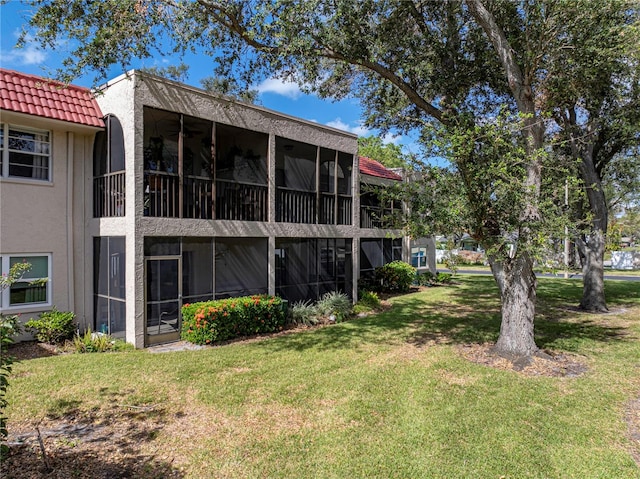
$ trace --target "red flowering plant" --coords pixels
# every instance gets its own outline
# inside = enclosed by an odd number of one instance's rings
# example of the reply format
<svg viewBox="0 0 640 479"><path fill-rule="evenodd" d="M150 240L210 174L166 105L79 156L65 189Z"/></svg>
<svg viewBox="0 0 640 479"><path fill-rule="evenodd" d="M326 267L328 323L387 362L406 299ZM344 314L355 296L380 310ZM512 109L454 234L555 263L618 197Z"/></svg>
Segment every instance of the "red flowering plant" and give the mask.
<svg viewBox="0 0 640 479"><path fill-rule="evenodd" d="M281 298L265 295L255 295L189 304L185 304L182 308L182 328L181 335L182 339L197 344L210 344L235 338L257 334L276 332L283 329L285 322L285 314L283 310Z"/></svg>

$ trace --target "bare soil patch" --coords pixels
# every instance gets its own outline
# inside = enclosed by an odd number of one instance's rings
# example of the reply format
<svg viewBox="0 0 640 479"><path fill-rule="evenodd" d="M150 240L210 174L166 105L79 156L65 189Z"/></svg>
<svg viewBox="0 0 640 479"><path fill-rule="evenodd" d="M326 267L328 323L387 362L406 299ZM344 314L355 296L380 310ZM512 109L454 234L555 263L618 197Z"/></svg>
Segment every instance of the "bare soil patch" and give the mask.
<svg viewBox="0 0 640 479"><path fill-rule="evenodd" d="M558 377L577 377L589 370L581 356L565 353L560 353L548 350L542 351L529 358L506 358L496 353L493 349L493 344L486 343L482 344L467 344L458 346L459 353L469 361L498 369L516 371L523 375L531 377L535 376Z"/></svg>
<svg viewBox="0 0 640 479"><path fill-rule="evenodd" d="M37 424L10 424L10 433L8 439L10 453L0 466L0 477L8 479L56 479L79 478L83 479L156 478L179 478L184 476L164 451L153 450L149 443L164 426L167 414L164 410L153 407L143 408L122 407L91 415L70 415L57 420L44 420Z"/></svg>
<svg viewBox="0 0 640 479"><path fill-rule="evenodd" d="M9 346L8 353L18 361L58 355L63 353L64 349L55 345L48 344L35 341L26 341L24 342L14 343Z"/></svg>

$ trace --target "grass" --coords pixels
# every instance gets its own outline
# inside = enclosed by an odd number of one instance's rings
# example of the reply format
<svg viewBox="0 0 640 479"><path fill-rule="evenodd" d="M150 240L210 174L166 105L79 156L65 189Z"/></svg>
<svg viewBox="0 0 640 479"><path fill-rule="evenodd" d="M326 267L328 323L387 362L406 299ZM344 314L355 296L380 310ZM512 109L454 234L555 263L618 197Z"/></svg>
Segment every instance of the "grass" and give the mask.
<svg viewBox="0 0 640 479"><path fill-rule="evenodd" d="M589 372L577 378L526 377L516 372L493 369L464 360L457 352L457 345L495 340L499 330L499 306L491 277L457 277L459 284L393 298L391 310L328 327L263 340L201 350L154 354L144 351L87 355L69 355L25 361L16 365L9 390L9 428L41 421L86 417L98 422L118 417L117 410L130 406L155 408L157 428L140 439L141 453L163 458L180 477L373 478L640 478L640 471L632 460L624 415L626 402L638 396L640 357L637 338L640 333L640 286L635 282L607 281L608 304L615 314L603 315L577 314L564 306L576 304L582 291L579 281L540 278L536 342L543 348L575 354L589 366ZM141 422L154 420L142 411L136 418Z"/></svg>
<svg viewBox="0 0 640 479"><path fill-rule="evenodd" d="M604 271L605 278L608 276L619 276L636 277L640 276L640 270L618 270L609 268L605 268ZM459 265L457 270L464 271L482 271L490 274L492 269L487 265ZM438 263L436 267L438 271L449 271L445 265ZM582 271L578 269L572 269L568 271L572 275L577 275L582 274ZM554 272L558 276L563 276L565 270L559 269ZM550 271L536 270L539 273L553 273ZM463 274L462 272L457 274Z"/></svg>

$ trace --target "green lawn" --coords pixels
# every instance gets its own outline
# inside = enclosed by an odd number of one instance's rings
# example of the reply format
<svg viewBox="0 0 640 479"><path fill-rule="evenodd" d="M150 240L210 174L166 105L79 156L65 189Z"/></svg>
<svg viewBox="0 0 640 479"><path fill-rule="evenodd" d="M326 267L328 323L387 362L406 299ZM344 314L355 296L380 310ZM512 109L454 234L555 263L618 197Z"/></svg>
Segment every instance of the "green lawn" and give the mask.
<svg viewBox="0 0 640 479"><path fill-rule="evenodd" d="M465 360L459 353L459 345L496 340L499 327L499 306L491 277L458 277L458 284L394 298L390 309L381 314L323 328L268 339L194 351L154 354L144 351L87 355L69 355L24 361L17 365L9 387L9 430L27 430L41 420L41 428L52 427L61 421L109 424L126 419L136 444L127 460L148 460L148 477L237 478L638 478L640 473L631 456L632 441L628 439L624 408L640 392L640 283L607 281L608 306L617 312L605 316L576 313L564 307L576 304L581 294L580 281L540 278L537 344L543 348L573 354L588 366L588 373L576 378L527 377L515 371L494 369ZM73 456L73 447L58 448Z"/></svg>
<svg viewBox="0 0 640 479"><path fill-rule="evenodd" d="M610 276L631 276L635 277L640 276L640 270L617 270L605 267L604 272L605 277ZM489 265L459 265L458 268L461 271L482 271L490 274L491 271ZM437 263L435 268L439 271L449 271L444 264ZM577 269L573 269L568 272L572 275L578 275L582 274L582 271ZM564 269L558 269L555 273L557 277L562 277L564 273ZM551 273L551 271L536 271L539 273Z"/></svg>

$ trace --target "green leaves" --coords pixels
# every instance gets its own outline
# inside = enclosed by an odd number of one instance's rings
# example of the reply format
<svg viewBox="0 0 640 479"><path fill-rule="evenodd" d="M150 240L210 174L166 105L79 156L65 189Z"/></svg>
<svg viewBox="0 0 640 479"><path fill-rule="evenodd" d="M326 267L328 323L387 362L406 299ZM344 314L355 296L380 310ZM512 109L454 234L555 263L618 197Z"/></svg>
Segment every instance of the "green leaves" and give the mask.
<svg viewBox="0 0 640 479"><path fill-rule="evenodd" d="M392 143L383 144L382 138L376 136L358 137L358 154L375 160L381 163L388 168L401 168L408 167L411 160L410 156L403 153L401 147Z"/></svg>

